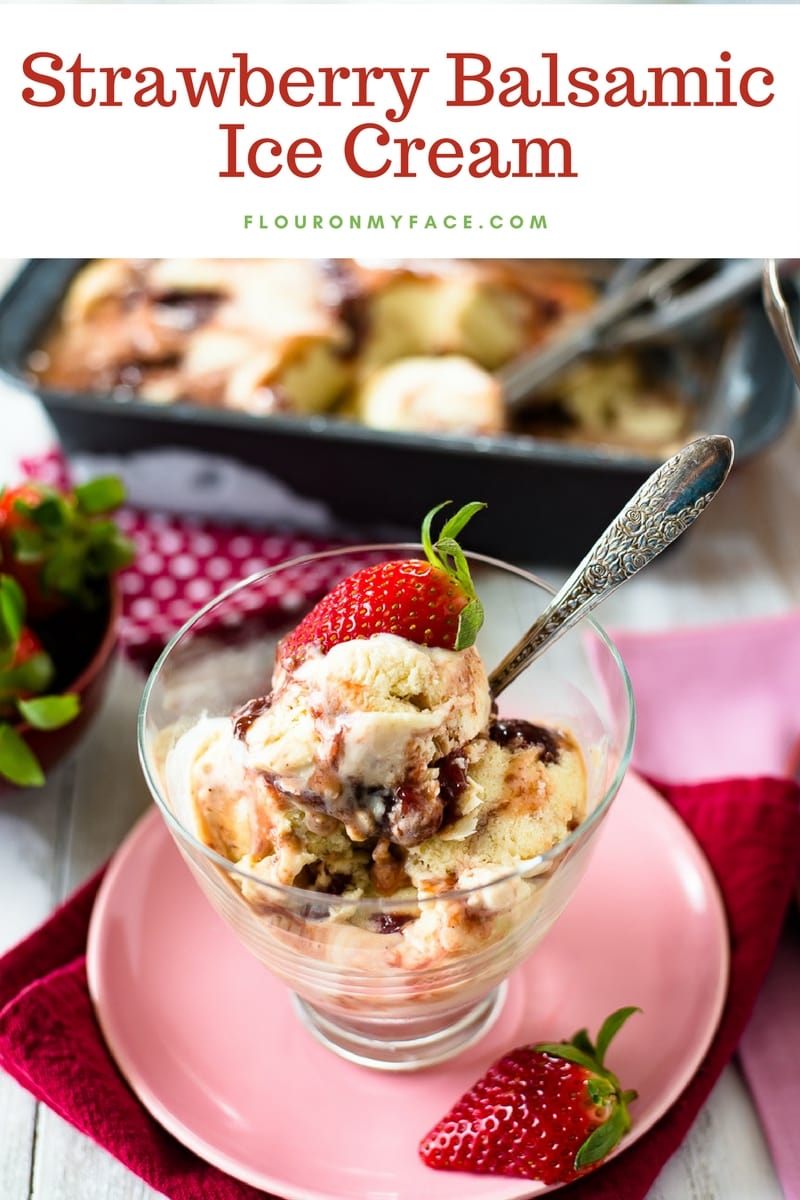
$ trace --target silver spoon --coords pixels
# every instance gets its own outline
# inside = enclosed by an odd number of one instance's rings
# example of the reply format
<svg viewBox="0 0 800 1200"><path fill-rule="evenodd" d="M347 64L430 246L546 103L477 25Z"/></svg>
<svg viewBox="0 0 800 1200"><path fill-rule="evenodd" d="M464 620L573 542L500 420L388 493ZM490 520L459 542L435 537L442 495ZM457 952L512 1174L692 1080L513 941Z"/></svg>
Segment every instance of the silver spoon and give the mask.
<svg viewBox="0 0 800 1200"><path fill-rule="evenodd" d="M577 568L528 631L489 676L490 691L496 697L554 641L589 613L618 587L647 565L692 525L712 500L726 479L733 461L734 449L731 439L723 435L708 435L693 441L657 469L644 483L607 528Z"/></svg>
<svg viewBox="0 0 800 1200"><path fill-rule="evenodd" d="M623 317L657 295L659 291L673 285L705 261L700 259L670 259L636 275L622 286L610 290L582 316L566 324L561 332L544 348L535 348L498 372L505 402L512 411L523 407L531 394L577 358L595 347L599 338Z"/></svg>

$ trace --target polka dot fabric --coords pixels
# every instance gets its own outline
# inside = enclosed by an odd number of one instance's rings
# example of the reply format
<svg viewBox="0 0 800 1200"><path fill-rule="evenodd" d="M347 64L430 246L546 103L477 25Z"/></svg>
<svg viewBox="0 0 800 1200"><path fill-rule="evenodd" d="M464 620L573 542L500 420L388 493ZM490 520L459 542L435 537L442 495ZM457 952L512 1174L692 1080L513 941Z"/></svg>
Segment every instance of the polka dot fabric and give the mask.
<svg viewBox="0 0 800 1200"><path fill-rule="evenodd" d="M69 472L64 458L59 449L53 448L33 458L22 458L19 462L20 473L23 478L35 480L57 488L66 489L70 486Z"/></svg>
<svg viewBox="0 0 800 1200"><path fill-rule="evenodd" d="M119 633L122 644L133 649L166 641L196 611L232 584L287 560L332 548L337 543L289 534L281 534L240 527L227 528L163 513L146 513L125 509L115 516L120 528L133 541L136 551L136 562L119 577L124 604ZM269 603L291 614L309 599L331 588L341 576L341 562L337 570L323 562L265 581L257 596L242 596L243 611L253 603ZM363 561L353 556L353 570L357 570Z"/></svg>

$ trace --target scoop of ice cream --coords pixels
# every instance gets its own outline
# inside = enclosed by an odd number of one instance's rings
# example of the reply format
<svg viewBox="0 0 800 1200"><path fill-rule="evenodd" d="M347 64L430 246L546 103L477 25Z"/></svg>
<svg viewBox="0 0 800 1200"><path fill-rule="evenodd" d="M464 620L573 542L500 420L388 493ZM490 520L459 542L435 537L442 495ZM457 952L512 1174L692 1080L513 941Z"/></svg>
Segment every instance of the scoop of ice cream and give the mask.
<svg viewBox="0 0 800 1200"><path fill-rule="evenodd" d="M585 767L581 751L568 731L519 719L492 716L485 670L477 651L430 650L388 633L348 642L304 659L299 667L276 667L273 694L250 701L231 716L202 717L165 747L164 787L174 814L187 831L243 872L234 880L251 911L281 926L271 885L286 885L339 897L348 904L310 911L303 936L325 956L352 955L355 945L385 967L413 970L480 951L534 916L551 867L544 856L585 819L587 806ZM355 905L360 899L384 904L380 910Z"/></svg>
<svg viewBox="0 0 800 1200"><path fill-rule="evenodd" d="M254 849L252 822L258 803L254 781L247 770L244 749L234 738L229 719L203 717L181 735L165 756L163 768L165 788L172 812L185 829L200 841L234 862Z"/></svg>
<svg viewBox="0 0 800 1200"><path fill-rule="evenodd" d="M413 845L432 835L442 824L445 802L440 785L440 763L485 730L489 717L490 699L485 669L476 649L451 651L420 646L390 633L338 644L325 654L310 654L296 669L277 668L270 704L241 731L251 767L262 773L278 791L306 809L322 811L343 823L349 836L356 841L382 835L401 845Z"/></svg>
<svg viewBox="0 0 800 1200"><path fill-rule="evenodd" d="M321 814L305 814L269 785L267 779L249 765L247 750L229 717L203 717L174 742L164 761L164 784L174 816L189 834L243 870L269 884L306 886L321 891L339 890L359 896L368 880L369 855L351 843L340 824ZM257 887L249 892L257 898Z"/></svg>
<svg viewBox="0 0 800 1200"><path fill-rule="evenodd" d="M408 850L406 872L422 894L432 886L439 890L445 880L453 890L471 886L475 872L490 869L499 875L524 866L556 846L585 817L585 770L580 752L570 737L546 730L547 739L556 745L555 752L535 741L510 745L497 744L497 724L490 727L489 736L469 745L466 764L467 785L458 798L456 819L436 836Z"/></svg>

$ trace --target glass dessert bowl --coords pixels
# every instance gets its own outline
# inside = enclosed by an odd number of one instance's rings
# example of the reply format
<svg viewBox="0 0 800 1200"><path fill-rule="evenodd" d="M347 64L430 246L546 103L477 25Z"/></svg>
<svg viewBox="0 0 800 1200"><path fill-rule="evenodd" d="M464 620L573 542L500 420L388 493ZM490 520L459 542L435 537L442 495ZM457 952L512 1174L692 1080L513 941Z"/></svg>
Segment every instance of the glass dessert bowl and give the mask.
<svg viewBox="0 0 800 1200"><path fill-rule="evenodd" d="M232 588L199 612L168 644L145 687L139 722L140 755L148 785L184 858L210 902L252 954L292 990L299 1015L311 1033L335 1052L358 1063L387 1070L413 1070L450 1058L484 1034L503 1007L506 978L547 932L570 899L629 762L635 723L627 671L608 637L589 619L576 626L491 704L484 670L502 659L550 598L549 588L525 571L476 554L466 556L486 616L473 649L429 650L389 634L351 641L299 663L280 664L281 648L322 591L364 565L420 557L420 546L353 547L291 561ZM305 594L309 603L288 613L285 605ZM410 768L397 761L413 750L419 759Z"/></svg>

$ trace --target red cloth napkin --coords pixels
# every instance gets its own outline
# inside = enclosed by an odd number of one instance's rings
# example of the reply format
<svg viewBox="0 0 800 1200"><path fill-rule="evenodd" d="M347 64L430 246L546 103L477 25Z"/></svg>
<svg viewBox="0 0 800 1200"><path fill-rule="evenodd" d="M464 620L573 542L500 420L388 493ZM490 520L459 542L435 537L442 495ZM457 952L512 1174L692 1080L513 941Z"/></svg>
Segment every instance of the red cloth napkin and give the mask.
<svg viewBox="0 0 800 1200"><path fill-rule="evenodd" d="M35 933L0 960L0 1064L25 1087L172 1200L194 1200L201 1195L218 1200L253 1200L263 1194L207 1165L175 1141L143 1109L116 1070L99 1032L86 985L84 953L88 923L101 875L97 875ZM771 961L800 861L800 789L791 781L763 778L661 788L703 847L716 874L727 907L732 943L732 969L729 995L719 1031L696 1077L666 1116L635 1145L596 1174L561 1191L565 1200L640 1200L687 1131L724 1066L734 1052Z"/></svg>

